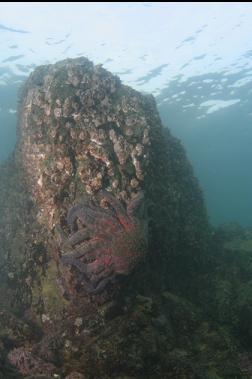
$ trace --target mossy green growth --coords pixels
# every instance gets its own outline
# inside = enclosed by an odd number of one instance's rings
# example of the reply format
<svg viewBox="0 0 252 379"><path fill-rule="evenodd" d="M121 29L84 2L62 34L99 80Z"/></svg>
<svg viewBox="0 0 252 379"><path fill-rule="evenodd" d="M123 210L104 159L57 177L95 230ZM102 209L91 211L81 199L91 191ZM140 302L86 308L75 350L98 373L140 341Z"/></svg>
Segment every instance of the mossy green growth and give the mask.
<svg viewBox="0 0 252 379"><path fill-rule="evenodd" d="M37 310L40 315L43 313L51 319L51 320L61 318L63 310L68 306L68 301L63 297L57 284L58 270L55 262L52 258L48 264L45 273L41 272L40 276L32 288L32 301L33 305Z"/></svg>
<svg viewBox="0 0 252 379"><path fill-rule="evenodd" d="M41 291L44 304L44 312L50 315L50 317L55 318L62 315L63 310L65 309L68 304L68 302L62 295L57 284L58 270L55 262L52 258L49 263L46 271L46 275L41 277Z"/></svg>

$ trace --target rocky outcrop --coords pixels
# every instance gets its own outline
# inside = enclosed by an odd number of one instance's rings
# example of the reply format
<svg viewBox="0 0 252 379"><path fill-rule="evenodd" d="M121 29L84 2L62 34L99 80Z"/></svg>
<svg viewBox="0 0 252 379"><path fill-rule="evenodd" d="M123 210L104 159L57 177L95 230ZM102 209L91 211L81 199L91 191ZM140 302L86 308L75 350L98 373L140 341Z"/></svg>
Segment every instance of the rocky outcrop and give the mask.
<svg viewBox="0 0 252 379"><path fill-rule="evenodd" d="M25 85L21 99L19 129L19 151L18 158L23 164L29 185L34 198L40 209L40 220L51 229L57 221L59 204L66 207L78 198L94 194L100 189L105 189L115 194L118 198L127 203L131 198L143 185L149 161L150 140L149 136L150 128L153 123L151 110L154 106L152 98L142 96L130 88L122 86L118 78L109 73L99 66L95 66L85 58L73 61L67 60L56 64L36 69Z"/></svg>
<svg viewBox="0 0 252 379"><path fill-rule="evenodd" d="M23 87L19 105L18 141L13 159L2 169L1 232L4 242L0 249L0 261L4 268L4 290L0 292L4 309L16 309L23 322L37 330L37 340L23 343L12 342L9 348L9 361L23 374L40 375L44 366L46 376L60 375L64 377L109 378L173 377L174 367L165 363L165 356L171 347L167 342L171 333L165 302L173 303L175 309L181 301L168 295L172 291L199 302L198 289L204 278L204 263L209 237L209 227L200 189L180 143L162 125L152 96L143 95L120 82L119 78L84 58L78 58L36 68Z"/></svg>
<svg viewBox="0 0 252 379"><path fill-rule="evenodd" d="M155 253L156 270L173 266L179 267L177 256L187 251L187 256L182 259L192 261L192 256L199 260L206 237L207 222L201 194L180 144L163 129L152 97L142 95L130 88L121 84L119 79L99 66L95 66L85 58L74 60L68 60L36 69L25 84L21 98L18 133L19 139L16 158L22 165L27 185L38 210L35 220L52 234L57 225L68 233L66 220L71 207L82 202L94 201L96 205L101 201L100 190L106 190L122 203L125 209L140 192L145 192L144 204L146 209L141 218L142 228L146 230L146 221L149 216L149 236L150 250ZM68 287L64 291L79 299L81 283L70 284L76 279L72 274L73 269L58 265L61 276L68 280L62 280L61 287ZM60 252L55 248L54 256L58 264ZM80 231L84 225L75 225L75 232ZM86 281L92 281L91 276L86 273ZM98 223L99 216L95 215L97 222L93 220L93 225ZM89 227L90 217L84 226ZM106 207L114 208L111 202ZM108 259L112 259L112 254L108 254ZM78 295L73 287L78 287ZM97 235L93 237L104 238ZM83 239L85 243L88 237Z"/></svg>

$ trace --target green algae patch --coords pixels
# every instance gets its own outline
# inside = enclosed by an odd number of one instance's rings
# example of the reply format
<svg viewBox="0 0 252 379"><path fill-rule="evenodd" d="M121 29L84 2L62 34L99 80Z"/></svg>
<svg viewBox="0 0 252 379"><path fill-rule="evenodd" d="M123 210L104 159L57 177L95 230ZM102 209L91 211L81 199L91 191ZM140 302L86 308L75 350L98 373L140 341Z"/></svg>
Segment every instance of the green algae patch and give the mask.
<svg viewBox="0 0 252 379"><path fill-rule="evenodd" d="M31 287L32 295L32 307L36 312L38 316L37 320L40 324L40 321L44 322L48 321L50 322L61 319L64 311L69 305L68 301L63 297L60 291L59 287L57 283L57 279L59 276L57 267L56 262L52 259L46 264L46 270L42 269L35 279Z"/></svg>
<svg viewBox="0 0 252 379"><path fill-rule="evenodd" d="M47 267L46 275L41 277L41 294L43 299L44 307L44 313L49 315L50 318L55 319L62 317L63 310L69 305L68 301L63 297L57 284L58 272L56 264L54 260L50 260Z"/></svg>

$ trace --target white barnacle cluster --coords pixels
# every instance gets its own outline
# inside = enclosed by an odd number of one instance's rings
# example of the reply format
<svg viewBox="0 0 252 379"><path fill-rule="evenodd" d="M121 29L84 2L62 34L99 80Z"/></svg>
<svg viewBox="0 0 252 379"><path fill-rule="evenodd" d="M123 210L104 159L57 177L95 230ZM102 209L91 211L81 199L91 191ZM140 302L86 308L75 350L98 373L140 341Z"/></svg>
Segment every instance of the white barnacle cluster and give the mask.
<svg viewBox="0 0 252 379"><path fill-rule="evenodd" d="M44 71L39 66L28 80L21 110L21 127L23 160L34 197L40 208L45 222L53 225L57 207L57 199L72 198L75 186L72 185L72 180L80 180L86 192L92 195L102 188L113 192L120 198L128 202L132 195L140 190L144 182L149 159L150 139L149 135L150 121L146 115L148 100L141 94L121 84L120 80L100 66L95 66L85 58L61 61L53 65L49 65Z"/></svg>

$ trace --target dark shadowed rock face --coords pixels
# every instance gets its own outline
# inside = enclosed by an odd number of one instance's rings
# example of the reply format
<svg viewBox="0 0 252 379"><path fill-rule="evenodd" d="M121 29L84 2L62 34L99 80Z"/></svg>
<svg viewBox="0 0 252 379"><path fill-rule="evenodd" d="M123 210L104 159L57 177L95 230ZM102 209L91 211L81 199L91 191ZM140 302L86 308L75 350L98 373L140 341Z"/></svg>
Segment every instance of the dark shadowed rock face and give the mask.
<svg viewBox="0 0 252 379"><path fill-rule="evenodd" d="M104 378L143 378L146 372L156 372L156 378L164 378L171 368L162 362L164 356L157 353L157 344L165 351L171 332L162 308L162 292L169 290L194 296L201 278L198 271L203 269L202 263L209 236L208 223L200 189L180 143L163 128L152 96L147 96L121 84L120 79L84 58L66 60L53 65L39 67L31 74L22 90L19 107L18 141L13 160L8 163L3 171L0 223L4 244L0 249L0 262L5 268L4 290L0 290L0 295L6 308L14 307L28 327L37 328L39 342L13 343L9 349L9 360L22 374L39 375L44 366L46 375L56 375L59 370L67 377ZM167 342L161 339L166 332ZM12 192L5 191L12 184ZM145 360L151 366L146 369ZM156 325L151 319L157 319Z"/></svg>

